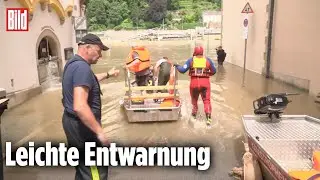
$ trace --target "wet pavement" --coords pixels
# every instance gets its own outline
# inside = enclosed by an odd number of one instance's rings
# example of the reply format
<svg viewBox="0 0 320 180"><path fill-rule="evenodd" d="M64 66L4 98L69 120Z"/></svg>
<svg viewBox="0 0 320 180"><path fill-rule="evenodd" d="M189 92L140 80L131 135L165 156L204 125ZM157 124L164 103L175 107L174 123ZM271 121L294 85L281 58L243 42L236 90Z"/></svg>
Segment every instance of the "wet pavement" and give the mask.
<svg viewBox="0 0 320 180"><path fill-rule="evenodd" d="M102 84L103 96L102 121L106 135L114 142L124 145L157 145L180 146L189 146L193 144L199 144L212 147L211 168L205 172L192 168L165 168L161 167L139 168L112 167L109 172L111 180L130 179L148 180L173 179L233 179L227 176L229 171L232 167L241 165L242 154L244 150L242 142L244 140L241 114L253 114L252 101L266 93L285 92L297 92L301 95L289 97L293 101L286 110L284 114L305 114L316 117L320 117L320 108L314 103L314 99L305 92L287 84L266 78L253 72L246 71L245 83L242 85L242 68L226 63L218 67L215 61L218 72L211 80L212 117L216 125L211 128L207 128L204 122L190 122L191 106L188 85L188 75L179 74L179 83L186 88L179 90L183 99L181 120L173 122L141 123L128 123L126 116L120 108L119 101L124 92L119 90L124 87L123 76L111 80L107 80ZM65 137L61 122L62 108L61 103L61 89L51 89L21 105L5 112L2 118L2 142L10 141L16 146L20 146L29 141L33 141L39 144L46 141L65 142ZM28 180L57 179L74 179L74 168L31 168L5 167L5 179L24 179ZM153 43L149 42L148 45L154 61L165 55L181 64L191 55L194 42L176 42L172 43L162 42ZM113 66L121 67L122 60L128 52L128 46L118 45L112 45L112 51L105 54L106 58L93 67L95 72L101 72ZM204 117L203 104L199 97L199 116ZM216 41L211 44L211 49L220 42ZM213 56L214 52L210 51L208 56Z"/></svg>

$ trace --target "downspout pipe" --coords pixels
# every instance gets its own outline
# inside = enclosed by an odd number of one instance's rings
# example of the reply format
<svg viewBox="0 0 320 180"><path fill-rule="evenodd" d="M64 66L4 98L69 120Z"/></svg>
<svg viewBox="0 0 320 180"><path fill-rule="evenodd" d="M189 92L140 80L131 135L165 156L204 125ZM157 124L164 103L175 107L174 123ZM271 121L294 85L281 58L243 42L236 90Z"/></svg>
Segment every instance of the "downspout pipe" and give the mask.
<svg viewBox="0 0 320 180"><path fill-rule="evenodd" d="M273 28L274 10L274 1L276 0L269 0L269 12L268 29L268 39L267 46L266 63L266 78L270 78L270 72L271 56L272 44Z"/></svg>
<svg viewBox="0 0 320 180"><path fill-rule="evenodd" d="M221 11L220 9L221 14L221 18L220 31L220 46L222 46L223 34L223 1L221 1Z"/></svg>

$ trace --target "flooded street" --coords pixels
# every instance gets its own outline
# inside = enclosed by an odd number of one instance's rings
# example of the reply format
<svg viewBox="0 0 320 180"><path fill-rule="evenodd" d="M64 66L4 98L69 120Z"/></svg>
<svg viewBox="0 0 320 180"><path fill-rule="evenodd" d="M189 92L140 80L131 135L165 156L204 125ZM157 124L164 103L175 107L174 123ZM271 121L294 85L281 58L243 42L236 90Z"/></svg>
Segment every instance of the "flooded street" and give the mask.
<svg viewBox="0 0 320 180"><path fill-rule="evenodd" d="M126 116L120 106L119 101L124 94L124 80L123 69L120 77L104 81L102 85L103 95L102 121L105 132L112 142L123 145L139 145L194 146L199 145L211 147L211 168L206 172L199 171L195 168L166 168L162 167L140 168L110 168L110 180L133 179L147 180L152 179L156 180L165 179L231 179L228 174L232 167L241 165L242 154L244 150L242 141L244 141L241 114L253 114L252 101L267 93L287 92L294 93L300 93L300 95L289 97L293 102L286 109L285 114L305 114L320 118L320 107L315 104L313 99L305 92L286 84L265 78L258 74L247 71L244 87L242 84L242 68L226 63L218 67L216 60L217 74L211 78L211 96L213 124L217 124L211 128L207 128L204 121L190 122L191 104L188 87L189 83L187 74L179 74L179 84L185 87L180 90L182 100L181 120L173 122L143 123L129 123ZM61 89L51 89L15 108L4 112L2 119L2 142L10 141L14 146L20 146L30 141L35 141L37 145L45 141L66 142L62 127L61 119L63 109L61 103ZM167 41L155 42L143 42L150 50L153 62L165 56L181 65L191 56L195 41L179 41L171 42ZM75 171L71 168L19 168L5 167L5 179L18 179L23 178L28 179L73 179ZM105 58L92 67L96 73L105 72L112 67L121 68L124 60L129 51L130 43L117 42L112 44L111 51L105 53ZM219 45L220 40L216 40L212 37L210 41L209 57L215 59L215 53L214 48ZM202 101L199 97L199 115L204 117ZM203 43L206 52L208 46Z"/></svg>

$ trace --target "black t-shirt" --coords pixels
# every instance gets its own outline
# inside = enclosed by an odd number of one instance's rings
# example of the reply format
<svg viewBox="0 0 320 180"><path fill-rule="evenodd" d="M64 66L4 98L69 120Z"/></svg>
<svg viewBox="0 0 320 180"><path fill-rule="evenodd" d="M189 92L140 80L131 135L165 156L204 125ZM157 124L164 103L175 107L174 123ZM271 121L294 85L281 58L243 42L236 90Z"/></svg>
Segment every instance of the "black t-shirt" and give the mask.
<svg viewBox="0 0 320 180"><path fill-rule="evenodd" d="M83 58L78 55L76 55L68 61L65 66L64 74L62 82L62 86L63 104L66 112L76 115L73 109L73 88L79 86L85 86L89 88L88 103L93 113L100 124L101 124L101 106L100 87L99 83L91 69L90 64L86 62Z"/></svg>
<svg viewBox="0 0 320 180"><path fill-rule="evenodd" d="M165 75L166 76L170 76L171 68L171 64L168 62L162 62L159 67L159 74Z"/></svg>

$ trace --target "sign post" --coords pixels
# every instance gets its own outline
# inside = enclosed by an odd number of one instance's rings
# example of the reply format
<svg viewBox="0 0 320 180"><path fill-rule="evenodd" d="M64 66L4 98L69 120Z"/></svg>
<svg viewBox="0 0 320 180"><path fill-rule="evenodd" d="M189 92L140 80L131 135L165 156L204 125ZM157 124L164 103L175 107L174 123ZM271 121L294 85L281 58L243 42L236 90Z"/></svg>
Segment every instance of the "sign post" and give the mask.
<svg viewBox="0 0 320 180"><path fill-rule="evenodd" d="M245 77L246 65L246 60L247 46L248 32L249 28L248 27L249 23L248 16L249 18L248 14L251 13L253 13L253 11L249 3L247 3L243 9L241 13L245 14L243 24L243 33L244 33L243 35L245 40L244 57L243 74L242 85L244 86Z"/></svg>
<svg viewBox="0 0 320 180"><path fill-rule="evenodd" d="M81 16L79 17L75 17L74 20L74 26L76 37L76 43L78 43L82 37L86 35L88 33L87 26L87 21L86 16Z"/></svg>

